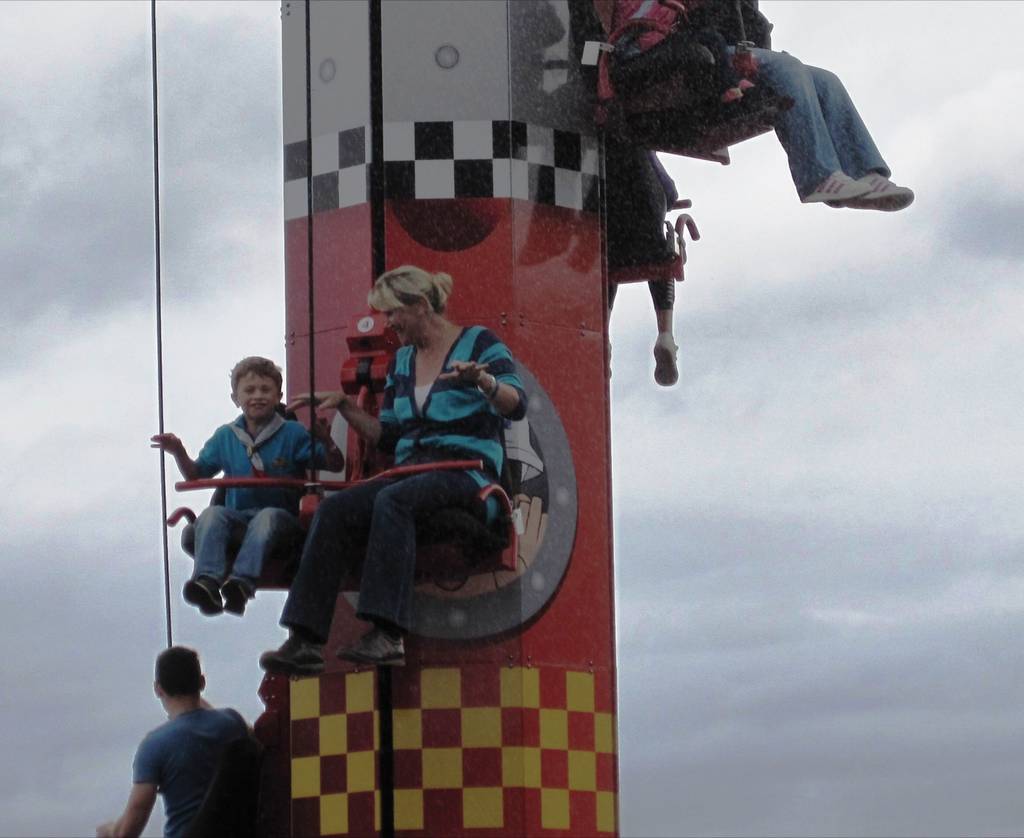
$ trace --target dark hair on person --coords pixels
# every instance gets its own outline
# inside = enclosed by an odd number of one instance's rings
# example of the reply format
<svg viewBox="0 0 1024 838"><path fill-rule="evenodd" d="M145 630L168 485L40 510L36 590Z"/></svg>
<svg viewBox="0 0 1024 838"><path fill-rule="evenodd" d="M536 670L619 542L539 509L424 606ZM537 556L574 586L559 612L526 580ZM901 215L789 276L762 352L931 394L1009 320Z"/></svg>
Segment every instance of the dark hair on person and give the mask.
<svg viewBox="0 0 1024 838"><path fill-rule="evenodd" d="M167 696L179 696L196 695L201 691L202 676L198 654L195 650L185 647L173 646L160 653L156 660L156 682Z"/></svg>
<svg viewBox="0 0 1024 838"><path fill-rule="evenodd" d="M239 361L233 368L231 372L231 385L233 394L237 389L238 383L241 378L249 374L254 374L272 379L277 384L278 390L283 390L283 379L281 369L272 361L266 358L258 356L249 356Z"/></svg>

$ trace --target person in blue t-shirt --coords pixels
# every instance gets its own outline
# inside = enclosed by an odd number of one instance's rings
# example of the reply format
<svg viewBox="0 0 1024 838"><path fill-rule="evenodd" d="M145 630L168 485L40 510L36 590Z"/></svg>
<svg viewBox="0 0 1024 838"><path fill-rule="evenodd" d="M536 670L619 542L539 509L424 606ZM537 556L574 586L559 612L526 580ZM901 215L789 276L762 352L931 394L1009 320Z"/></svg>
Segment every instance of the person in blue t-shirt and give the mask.
<svg viewBox="0 0 1024 838"><path fill-rule="evenodd" d="M233 709L213 709L200 695L205 686L197 652L183 647L170 647L157 656L154 690L167 712L168 721L149 733L138 747L133 766L133 786L121 817L96 827L99 838L133 838L141 834L149 820L158 792L164 799L166 820L164 833L167 838L177 838L185 833L200 807L216 771L221 754L228 743L248 735L248 728L243 718Z"/></svg>
<svg viewBox="0 0 1024 838"><path fill-rule="evenodd" d="M472 507L481 488L499 481L504 457L500 430L505 419L523 419L528 402L509 349L494 333L480 326L460 327L443 316L453 283L451 276L404 265L380 276L369 295L369 306L386 314L389 324L402 342L388 371L379 418L369 415L341 392L301 396L293 404L315 402L320 408L336 408L358 434L394 458L396 465L455 460L481 460L483 471L439 470L360 483L324 499L315 515L304 545L300 565L279 622L291 631L281 648L261 655L260 663L267 671L291 674L314 674L324 669L321 645L327 641L340 582L366 549L356 616L374 625L352 648L339 652L343 658L361 663L399 665L404 662L404 633L410 628L416 556L416 520L438 509L455 506Z"/></svg>
<svg viewBox="0 0 1024 838"><path fill-rule="evenodd" d="M184 586L183 597L207 616L227 611L241 616L248 600L253 597L266 557L277 548L301 544L303 534L298 521L298 494L295 490L274 488L228 488L223 506L211 505L201 513L195 524L195 567L193 576ZM312 457L309 431L300 423L283 419L277 411L282 395L282 371L269 359L254 356L243 359L231 370L232 400L243 412L234 422L219 427L194 460L189 457L181 440L171 432L152 436L153 446L173 455L185 480L211 477L221 472L227 477L303 477ZM331 439L325 420L313 424L317 439L316 463L332 471L341 471L345 460ZM228 554L236 546L237 554L228 577Z"/></svg>

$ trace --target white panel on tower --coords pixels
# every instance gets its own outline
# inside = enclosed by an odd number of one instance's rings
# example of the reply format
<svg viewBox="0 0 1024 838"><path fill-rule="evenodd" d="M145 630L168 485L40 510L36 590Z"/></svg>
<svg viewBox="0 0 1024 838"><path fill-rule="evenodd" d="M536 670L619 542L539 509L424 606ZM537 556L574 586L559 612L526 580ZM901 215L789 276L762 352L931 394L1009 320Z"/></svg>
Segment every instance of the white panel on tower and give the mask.
<svg viewBox="0 0 1024 838"><path fill-rule="evenodd" d="M509 104L507 4L491 0L470 3L466 0L388 0L382 3L383 99L383 117L385 122L480 120L508 120Z"/></svg>

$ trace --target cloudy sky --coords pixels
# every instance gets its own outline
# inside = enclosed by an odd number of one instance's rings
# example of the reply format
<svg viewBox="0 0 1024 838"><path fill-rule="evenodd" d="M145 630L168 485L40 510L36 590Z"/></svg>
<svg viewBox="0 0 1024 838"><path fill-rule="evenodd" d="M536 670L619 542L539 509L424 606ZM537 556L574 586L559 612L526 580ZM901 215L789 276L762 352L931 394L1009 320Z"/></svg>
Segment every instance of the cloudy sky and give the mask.
<svg viewBox="0 0 1024 838"><path fill-rule="evenodd" d="M645 288L624 289L615 311L613 393L619 644L622 831L628 835L860 835L1021 834L1024 818L1020 781L1024 760L1022 445L1024 148L1018 35L1024 24L1020 3L766 2L777 47L840 73L895 174L919 193L912 209L893 215L800 206L782 152L771 134L734 149L732 166L667 159L705 236L691 254L677 309L682 381L669 391L652 384L653 321ZM148 3L3 3L0 33L0 276L2 280L0 383L11 400L0 452L7 488L0 501L0 622L6 642L0 726L0 835L83 835L119 812L130 785L130 760L139 738L161 719L151 688L152 658L164 643L158 464L146 441L157 427L152 250ZM279 5L160 3L167 424L195 448L231 411L226 373L242 354L283 355ZM204 621L178 598L191 564L172 551L175 640L203 650L212 701L259 715L257 654L280 641L280 594L260 595L245 620Z"/></svg>

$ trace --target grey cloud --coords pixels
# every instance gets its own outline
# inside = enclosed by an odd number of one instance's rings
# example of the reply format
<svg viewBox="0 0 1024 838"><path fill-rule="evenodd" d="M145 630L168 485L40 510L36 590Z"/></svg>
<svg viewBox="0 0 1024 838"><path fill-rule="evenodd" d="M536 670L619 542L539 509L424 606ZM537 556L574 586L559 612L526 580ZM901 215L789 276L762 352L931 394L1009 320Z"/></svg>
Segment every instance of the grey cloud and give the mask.
<svg viewBox="0 0 1024 838"><path fill-rule="evenodd" d="M895 609L893 621L862 625L827 625L807 615L821 605L862 607L909 595L926 598L984 568L1009 578L1015 567L1007 545L979 540L952 562L942 532L866 530L853 542L841 527L795 518L771 522L695 516L674 519L670 538L652 540L648 533L666 530L650 518L627 511L618 531L617 561L620 593L620 725L624 835L717 835L1011 834L1024 809L1006 794L1024 753L1024 741L1006 733L1022 727L1019 677L1024 653L1005 642L1024 628L1024 610L975 609L961 616L931 612L921 620ZM640 573L635 563L641 550L645 559Z"/></svg>
<svg viewBox="0 0 1024 838"><path fill-rule="evenodd" d="M627 644L620 649L620 731L623 790L625 835L772 834L819 835L1004 833L1023 813L1002 788L1021 761L1021 743L1006 732L1020 729L1019 689L1012 661L1000 660L1006 637L1020 631L1020 618L995 622L961 639L952 627L897 639L902 653L894 655L886 648L893 638L852 637L841 643L821 637L754 654L666 655L639 669L631 661L643 659ZM891 794L901 788L910 798Z"/></svg>
<svg viewBox="0 0 1024 838"><path fill-rule="evenodd" d="M974 288L984 276L985 262L989 260L1020 260L1024 255L1024 203L1018 193L1007 193L997 183L964 183L956 192L958 200L945 206L944 216L937 226L943 232L947 248L981 260L980 273L970 272L958 279L967 285Z"/></svg>
<svg viewBox="0 0 1024 838"><path fill-rule="evenodd" d="M7 231L0 249L5 279L5 304L0 323L22 322L41 314L55 302L75 316L148 302L153 296L151 113L147 43L140 38L140 47L57 87L45 102L8 90L0 102L6 125L18 126L9 153L0 158L0 221ZM202 290L212 274L238 261L252 244L226 232L227 228L249 225L254 242L280 217L279 54L261 52L262 40L241 26L225 41L222 31L183 21L167 28L161 39L161 164L165 295L183 299Z"/></svg>
<svg viewBox="0 0 1024 838"><path fill-rule="evenodd" d="M662 508L649 508L643 516L626 507L616 535L616 550L622 558L622 586L638 596L664 595L664 585L676 585L679 594L697 601L717 587L743 593L745 581L756 580L755 593L769 597L815 597L811 604L829 605L826 593L838 591L846 601L860 602L882 593L889 596L912 592L924 596L941 589L951 574L1014 573L1019 545L985 536L983 527L966 516L937 523L927 520L902 522L900 526L883 526L851 515L818 522L802 509L768 520L744 512L741 498L731 511L695 509L683 499L667 499ZM628 573L629 564L642 550L644 574ZM652 539L649 533L665 533L665 537Z"/></svg>
<svg viewBox="0 0 1024 838"><path fill-rule="evenodd" d="M989 480L978 457L939 481L942 509L911 508L877 523L904 487L899 473L887 481L869 471L842 487L867 497L868 513L844 515L841 495L821 521L805 507L766 520L750 511L757 498L738 493L713 509L687 502L687 465L722 481L745 464L700 456L717 415L734 408L756 414L792 377L809 372L809 381L787 387L786 396L807 394L772 415L817 431L813 444L826 462L839 444L813 385L836 373L836 353L815 354L847 335L894 329L902 316L949 303L952 287L982 294L1016 280L1011 270L991 270L993 259L1019 259L1018 206L990 191L945 187L965 208L930 209L926 184L915 182L923 198L906 216L934 249L922 264L865 270L854 258L827 275L809 276L796 257L786 263L795 276L756 288L736 304L689 312L685 286L679 304L682 383L672 391L655 390L649 379L653 318L646 311L643 331L615 338L614 441L620 487L639 440L625 439L623 417L640 415L677 430L678 451L668 446L657 471L643 477L662 497L648 516L633 497L616 501L622 814L624 835L1019 834L1021 822L1021 609L1013 599L1020 551L1012 533L998 537L987 519L988 495L958 502L956 482ZM86 834L123 805L137 737L161 721L150 687L153 655L163 646L162 580L154 492L123 485L150 431L120 423L126 445L102 459L110 471L82 481L86 501L29 530L14 496L1 510L0 553L5 558L0 607L5 616L4 748L30 757L0 765L1 834ZM0 92L0 185L5 306L0 321L12 344L0 364L15 364L33 320L59 305L78 319L148 302L152 295L148 75L145 32L136 50L24 104L10 88ZM280 252L279 97L276 36L260 37L244 26L206 27L181 21L161 31L166 293L180 306L254 253L276 271ZM171 569L175 640L201 649L214 703L237 705L250 720L258 714L259 652L279 642L281 594L260 595L243 621L203 621L179 600L189 563L173 551ZM68 465L88 459L91 433L62 432L61 440L4 456L8 466L51 469L65 485L81 478ZM953 379L950 397L989 404L1016 382L989 377L977 390ZM894 409L920 424L921 393L910 389ZM83 367L104 399L117 372ZM757 269L757 231L736 230L736 241L748 242L750 271ZM63 371L54 370L43 395L59 410ZM779 450L764 468L786 468L801 452ZM1009 460L1019 435L1008 422L1001 431ZM985 591L1009 591L1007 601L984 602ZM1007 358L1020 356L1012 335L1004 340ZM725 444L742 445L741 421ZM791 9L802 20L812 9L801 3ZM896 236L877 246L900 248Z"/></svg>

